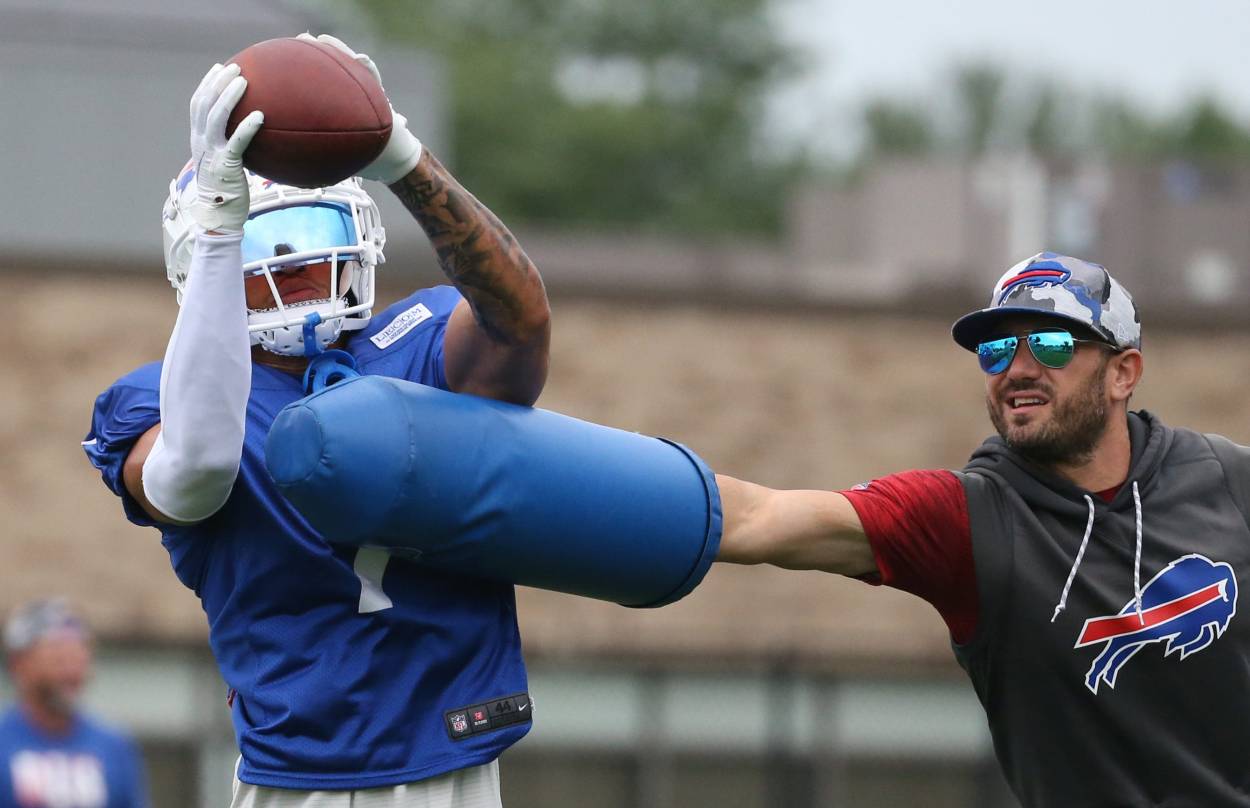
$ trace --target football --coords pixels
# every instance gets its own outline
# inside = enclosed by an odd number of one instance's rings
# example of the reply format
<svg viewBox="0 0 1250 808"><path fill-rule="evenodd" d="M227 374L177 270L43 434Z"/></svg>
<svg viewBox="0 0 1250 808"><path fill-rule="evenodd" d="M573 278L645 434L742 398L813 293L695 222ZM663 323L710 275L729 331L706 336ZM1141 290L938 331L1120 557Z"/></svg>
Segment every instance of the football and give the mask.
<svg viewBox="0 0 1250 808"><path fill-rule="evenodd" d="M334 46L292 38L277 38L254 44L232 57L249 85L230 117L226 132L232 133L240 120L255 109L264 111L264 123L244 154L244 165L257 174L280 183L304 187L330 186L356 174L382 153L392 130L392 113L384 90L370 71Z"/></svg>

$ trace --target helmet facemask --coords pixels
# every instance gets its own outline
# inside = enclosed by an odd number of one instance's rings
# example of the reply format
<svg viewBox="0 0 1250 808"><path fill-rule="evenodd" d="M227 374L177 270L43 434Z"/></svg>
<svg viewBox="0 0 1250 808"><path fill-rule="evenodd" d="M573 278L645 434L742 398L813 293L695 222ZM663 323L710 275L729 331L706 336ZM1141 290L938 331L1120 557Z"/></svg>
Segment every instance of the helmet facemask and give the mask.
<svg viewBox="0 0 1250 808"><path fill-rule="evenodd" d="M280 185L248 172L251 210L243 232L242 252L244 277L263 277L273 301L273 307L248 310L250 342L276 354L299 356L307 353L303 330L305 323L315 323L313 354L330 346L343 332L365 328L375 299L375 267L385 260L381 249L385 240L376 205L355 177L328 188L306 189ZM181 299L189 266L193 232L180 203L195 191L193 172L188 169L171 184L171 195L165 210L166 261L169 278ZM332 263L329 298L284 302L278 290L280 274L328 262Z"/></svg>

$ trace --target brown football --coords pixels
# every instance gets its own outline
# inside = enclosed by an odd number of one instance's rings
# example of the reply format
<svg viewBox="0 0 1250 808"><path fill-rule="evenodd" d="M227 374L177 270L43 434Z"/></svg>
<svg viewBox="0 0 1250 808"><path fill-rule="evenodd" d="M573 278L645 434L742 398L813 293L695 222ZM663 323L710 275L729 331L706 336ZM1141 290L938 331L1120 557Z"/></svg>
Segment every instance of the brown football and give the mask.
<svg viewBox="0 0 1250 808"><path fill-rule="evenodd" d="M244 154L244 165L255 173L280 183L305 187L329 186L356 174L380 155L392 131L392 115L385 93L370 71L333 46L292 38L279 38L256 43L237 54L229 61L238 64L249 85L230 117L226 132L232 133L240 120L255 109L264 111L264 123Z"/></svg>

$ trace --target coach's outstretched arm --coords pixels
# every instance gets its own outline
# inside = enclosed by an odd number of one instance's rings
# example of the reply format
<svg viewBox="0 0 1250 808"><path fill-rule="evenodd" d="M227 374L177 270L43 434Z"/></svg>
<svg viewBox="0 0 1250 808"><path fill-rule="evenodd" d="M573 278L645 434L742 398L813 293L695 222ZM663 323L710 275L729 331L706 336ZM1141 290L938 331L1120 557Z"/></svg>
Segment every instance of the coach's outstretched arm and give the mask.
<svg viewBox="0 0 1250 808"><path fill-rule="evenodd" d="M436 251L442 271L466 298L451 315L445 335L444 363L447 382L453 390L520 404L532 404L538 397L546 381L550 336L550 310L540 274L507 228L490 210L467 191L407 128L407 119L393 110L393 131L381 155L359 175L387 184L423 228ZM370 70L381 84L380 73L369 55L356 52L334 36L301 34L300 38L321 42L343 51Z"/></svg>
<svg viewBox="0 0 1250 808"><path fill-rule="evenodd" d="M776 490L723 475L715 475L722 502L723 530L717 561L739 564L768 564L787 569L813 569L859 578L878 571L861 520L847 498L838 492L810 490Z"/></svg>

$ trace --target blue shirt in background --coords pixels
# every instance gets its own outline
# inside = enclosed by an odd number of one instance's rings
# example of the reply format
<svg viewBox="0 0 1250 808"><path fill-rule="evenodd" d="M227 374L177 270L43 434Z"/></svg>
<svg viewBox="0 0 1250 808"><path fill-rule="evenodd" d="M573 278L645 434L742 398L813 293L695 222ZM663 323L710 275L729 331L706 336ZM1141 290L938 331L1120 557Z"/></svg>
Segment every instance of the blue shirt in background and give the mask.
<svg viewBox="0 0 1250 808"><path fill-rule="evenodd" d="M20 708L13 706L0 715L0 808L147 808L145 771L137 747L128 736L81 714L77 715L69 732L63 736L48 735L30 722Z"/></svg>

